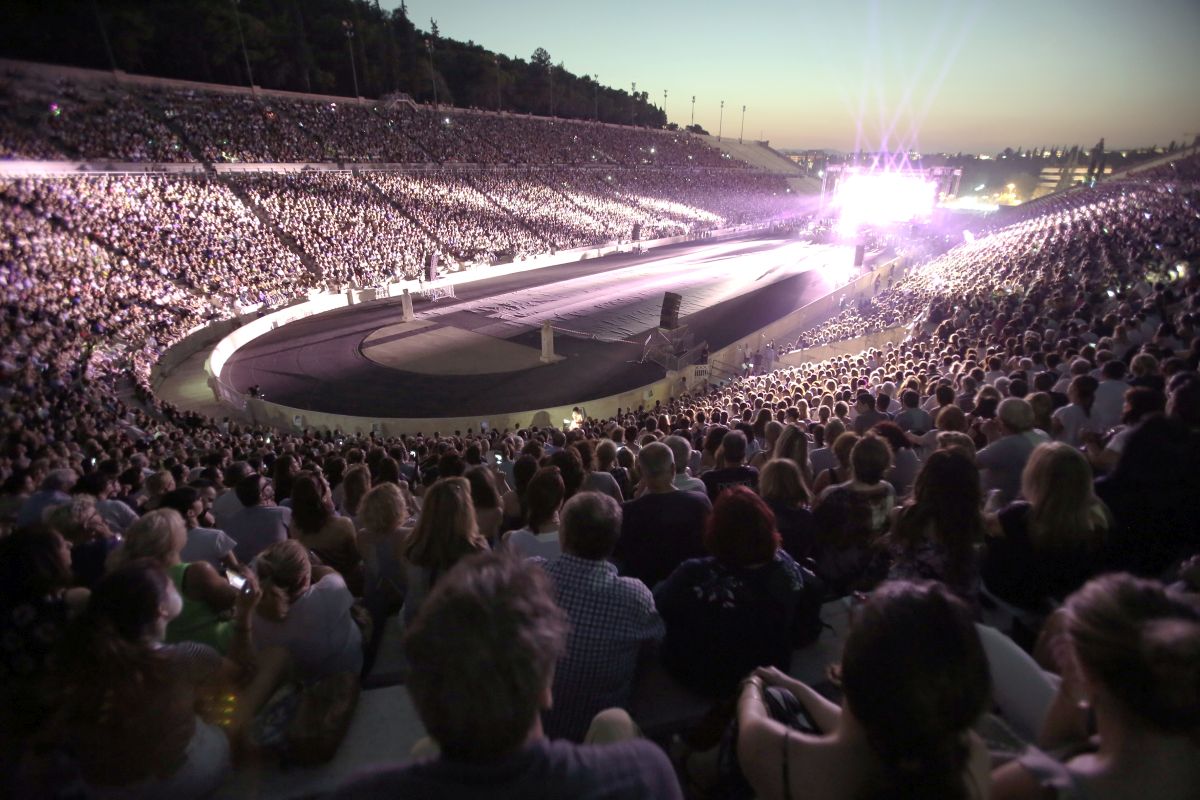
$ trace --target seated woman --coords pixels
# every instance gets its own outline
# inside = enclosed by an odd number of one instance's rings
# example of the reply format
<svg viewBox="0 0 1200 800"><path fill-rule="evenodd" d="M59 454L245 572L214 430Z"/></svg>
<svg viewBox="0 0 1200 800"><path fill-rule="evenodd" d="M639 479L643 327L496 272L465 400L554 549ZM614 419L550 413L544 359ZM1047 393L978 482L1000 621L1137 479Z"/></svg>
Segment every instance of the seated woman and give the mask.
<svg viewBox="0 0 1200 800"><path fill-rule="evenodd" d="M794 461L786 458L772 458L764 464L759 477L759 494L774 514L781 539L781 545L786 552L798 561L812 556L815 548L815 526L809 505L811 498L800 469Z"/></svg>
<svg viewBox="0 0 1200 800"><path fill-rule="evenodd" d="M1055 619L1053 650L1064 680L1043 728L1040 744L1067 752L1060 760L1034 748L993 774L992 800L1050 800L1054 798L1109 800L1136 798L1170 800L1196 798L1200 779L1200 603L1195 597L1167 591L1159 583L1118 573L1095 578L1069 598ZM1089 740L1088 719L1093 718L1096 736Z"/></svg>
<svg viewBox="0 0 1200 800"><path fill-rule="evenodd" d="M982 544L985 527L979 471L971 459L958 450L938 450L931 453L916 478L912 500L897 510L889 536L885 540L892 561L887 577L894 580L937 580L943 582L972 609L978 608L980 580L977 546Z"/></svg>
<svg viewBox="0 0 1200 800"><path fill-rule="evenodd" d="M322 476L312 473L301 473L293 481L291 491L292 522L289 535L315 553L323 563L339 572L354 595L361 596L363 589L362 557L358 550L354 522L348 518L336 516L330 489Z"/></svg>
<svg viewBox="0 0 1200 800"><path fill-rule="evenodd" d="M392 483L380 483L371 489L364 498L360 508L359 521L362 527L358 534L358 545L364 561L365 577L364 600L379 624L387 614L398 611L404 599L404 570L399 549L411 530L404 527L409 518L407 503L399 487Z"/></svg>
<svg viewBox="0 0 1200 800"><path fill-rule="evenodd" d="M809 638L806 616L800 612L806 581L813 579L781 547L774 516L764 502L747 487L735 487L722 493L715 504L703 537L711 557L685 561L655 590L655 604L667 628L662 647L663 665L676 679L698 693L719 700L732 696L738 680L757 664L771 664L786 670L790 666L792 650Z"/></svg>
<svg viewBox="0 0 1200 800"><path fill-rule="evenodd" d="M146 514L128 529L124 544L111 555L110 569L138 559L151 559L164 569L182 600L182 608L166 629L165 640L170 643L189 641L205 644L222 653L228 653L235 632L227 614L234 608L239 592L206 561L183 562L180 555L188 540L184 519L174 510L162 508Z"/></svg>
<svg viewBox="0 0 1200 800"><path fill-rule="evenodd" d="M829 487L819 494L814 514L817 531L817 573L825 582L833 596L842 596L863 585L873 555L872 548L886 531L895 502L895 490L883 477L892 463L891 448L882 437L869 433L856 442L850 454L851 479Z"/></svg>
<svg viewBox="0 0 1200 800"><path fill-rule="evenodd" d="M880 421L871 428L871 432L885 439L892 449L893 459L892 465L885 475L885 480L892 485L899 499L906 499L911 492L917 475L921 468L921 460L917 457L905 432L892 421Z"/></svg>
<svg viewBox="0 0 1200 800"><path fill-rule="evenodd" d="M472 500L481 535L491 543L495 543L499 535L504 515L501 505L501 498L496 488L491 469L484 465L476 465L467 469L463 476L470 482Z"/></svg>
<svg viewBox="0 0 1200 800"><path fill-rule="evenodd" d="M75 755L92 797L192 799L208 795L226 779L231 770L231 748L276 687L288 663L282 651L266 653L256 661L250 642L252 611L261 595L253 578L248 578L249 591L239 592L235 612L234 636L228 660L206 645L194 643L164 644L166 630L184 605L169 576L155 560L136 559L121 564L97 583L86 609L65 637L58 676L62 687L61 706L52 724L53 733ZM219 726L202 720L196 713L200 705L212 706L216 697L225 703Z"/></svg>
<svg viewBox="0 0 1200 800"><path fill-rule="evenodd" d="M559 512L565 502L566 488L559 468L551 466L540 468L530 481L525 492L525 505L526 515L524 528L507 532L502 539L502 547L523 557L535 557L553 558L561 553L561 545L559 539Z"/></svg>
<svg viewBox="0 0 1200 800"><path fill-rule="evenodd" d="M513 482L513 487L502 496L502 505L504 518L501 525L501 532L518 529L523 525L525 514L525 497L528 485L539 468L537 459L531 455L523 454L515 462L513 468L514 477Z"/></svg>
<svg viewBox="0 0 1200 800"><path fill-rule="evenodd" d="M486 540L480 535L471 502L469 485L465 478L443 478L432 484L425 493L420 517L416 526L400 547L406 590L403 618L406 625L414 618L421 604L438 579L464 556L489 549Z"/></svg>
<svg viewBox="0 0 1200 800"><path fill-rule="evenodd" d="M342 672L359 673L363 660L363 642L360 629L351 615L354 600L341 576L330 567L313 566L303 545L295 540L285 540L271 545L256 557L254 566L263 593L255 621L253 641L258 651L280 646L289 653L301 680L314 682Z"/></svg>
<svg viewBox="0 0 1200 800"><path fill-rule="evenodd" d="M337 511L344 517L348 518L356 525L362 499L371 488L372 483L370 469L364 464L356 464L347 469L340 484L341 492L341 497L337 505Z"/></svg>
<svg viewBox="0 0 1200 800"><path fill-rule="evenodd" d="M1031 454L1022 474L1022 494L1026 500L1014 502L998 513L1002 536L988 538L981 565L983 581L988 591L1011 605L1028 611L1043 612L1109 566L1112 558L1109 542L1110 518L1107 509L1093 492L1092 473L1086 458L1079 450L1061 442L1040 444Z"/></svg>
<svg viewBox="0 0 1200 800"><path fill-rule="evenodd" d="M850 800L864 797L987 798L989 755L982 741L969 730L986 710L991 697L988 663L968 608L939 583L892 582L877 588L853 617L836 677L845 696L840 707L774 667L760 668L744 682L738 706L737 756L742 771L760 799L807 798L814 800ZM795 696L817 729L812 733L796 731L769 717L762 693L767 686L787 689Z"/></svg>

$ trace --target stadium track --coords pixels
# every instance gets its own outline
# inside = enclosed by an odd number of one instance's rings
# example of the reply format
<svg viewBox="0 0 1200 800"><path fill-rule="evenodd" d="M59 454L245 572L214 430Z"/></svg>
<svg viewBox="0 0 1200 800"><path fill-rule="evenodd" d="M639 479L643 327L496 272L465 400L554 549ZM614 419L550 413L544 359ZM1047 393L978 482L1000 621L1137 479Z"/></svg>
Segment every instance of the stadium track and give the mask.
<svg viewBox="0 0 1200 800"><path fill-rule="evenodd" d="M555 351L566 359L515 372L466 375L427 375L383 366L363 355L362 341L373 332L401 320L401 300L392 298L336 310L288 324L252 342L236 352L223 371L224 380L243 392L256 383L268 401L303 410L381 418L415 418L487 415L574 404L638 388L663 378L663 369L654 363L638 363L646 329L618 343L556 334ZM697 341L706 340L715 352L826 293L830 287L812 270L790 274L682 318ZM438 322L469 328L482 317L474 312L454 312L454 306L514 291L595 276L618 269L680 256L701 255L712 241L684 243L643 253L621 254L459 284L456 299L438 301ZM533 325L506 340L539 349L540 332ZM742 255L765 252L778 244L764 243L762 236L742 238ZM416 300L414 306L418 320L434 307L429 301Z"/></svg>

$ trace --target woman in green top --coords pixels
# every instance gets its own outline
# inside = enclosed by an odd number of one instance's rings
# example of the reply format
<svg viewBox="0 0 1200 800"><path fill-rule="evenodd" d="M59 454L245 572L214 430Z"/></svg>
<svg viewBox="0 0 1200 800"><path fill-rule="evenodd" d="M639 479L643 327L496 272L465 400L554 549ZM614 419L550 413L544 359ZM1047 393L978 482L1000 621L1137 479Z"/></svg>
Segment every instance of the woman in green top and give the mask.
<svg viewBox="0 0 1200 800"><path fill-rule="evenodd" d="M151 558L164 568L183 600L182 612L167 626L165 642L170 643L189 641L210 645L223 654L227 654L233 633L230 615L238 595L238 590L223 578L212 565L206 562L185 563L180 560L180 553L187 540L185 521L177 512L166 508L149 512L134 522L126 532L124 544L110 556L109 569L139 558Z"/></svg>

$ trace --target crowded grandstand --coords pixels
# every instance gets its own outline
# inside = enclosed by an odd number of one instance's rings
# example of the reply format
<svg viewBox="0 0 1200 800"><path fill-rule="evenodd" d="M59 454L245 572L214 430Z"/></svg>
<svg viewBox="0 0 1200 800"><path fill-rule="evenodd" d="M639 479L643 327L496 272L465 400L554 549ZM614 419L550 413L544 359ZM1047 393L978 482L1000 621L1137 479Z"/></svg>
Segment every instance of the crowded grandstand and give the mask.
<svg viewBox="0 0 1200 800"><path fill-rule="evenodd" d="M0 361L4 438L0 456L0 781L13 797L391 796L436 797L1196 797L1200 772L1200 157L1183 154L1131 174L1056 194L962 231L910 237L908 266L772 348L795 355L884 333L888 343L745 367L614 414L588 415L586 396L566 423L402 433L260 426L231 407L215 418L159 397L151 374L164 354L195 330L330 294L418 281L432 265L469 276L578 249L769 226L806 226L814 213L788 181L687 132L392 102L310 97L10 65L0 92L0 275L4 297ZM390 762L352 776L350 751L367 743Z"/></svg>

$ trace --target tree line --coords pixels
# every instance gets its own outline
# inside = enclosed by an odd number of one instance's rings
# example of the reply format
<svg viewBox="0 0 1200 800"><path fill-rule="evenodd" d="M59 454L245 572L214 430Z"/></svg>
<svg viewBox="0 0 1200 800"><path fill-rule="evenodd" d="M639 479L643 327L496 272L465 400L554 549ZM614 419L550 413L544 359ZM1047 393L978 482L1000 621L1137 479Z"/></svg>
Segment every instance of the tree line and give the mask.
<svg viewBox="0 0 1200 800"><path fill-rule="evenodd" d="M375 98L402 92L421 102L658 127L666 125L665 112L650 103L648 93L602 86L595 76L574 74L540 47L527 60L495 53L472 41L463 42L441 36L434 19L424 32L410 19L404 6L389 11L365 0L34 0L9 0L0 29L0 53L3 57L222 84L245 85L251 82L263 88L348 96Z"/></svg>

